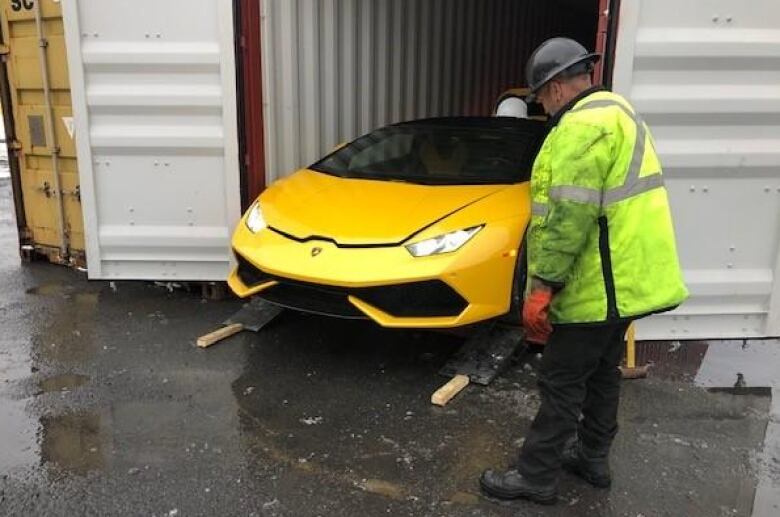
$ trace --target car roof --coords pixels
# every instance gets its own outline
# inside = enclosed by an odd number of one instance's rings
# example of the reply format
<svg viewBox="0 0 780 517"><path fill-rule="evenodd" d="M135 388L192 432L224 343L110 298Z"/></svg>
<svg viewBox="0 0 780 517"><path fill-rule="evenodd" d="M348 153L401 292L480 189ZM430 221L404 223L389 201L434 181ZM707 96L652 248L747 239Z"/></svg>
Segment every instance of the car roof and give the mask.
<svg viewBox="0 0 780 517"><path fill-rule="evenodd" d="M529 131L544 131L545 122L535 120L512 117L501 117L463 116L461 117L440 117L420 119L396 123L390 126L403 127L438 127L461 128L489 129L527 132Z"/></svg>

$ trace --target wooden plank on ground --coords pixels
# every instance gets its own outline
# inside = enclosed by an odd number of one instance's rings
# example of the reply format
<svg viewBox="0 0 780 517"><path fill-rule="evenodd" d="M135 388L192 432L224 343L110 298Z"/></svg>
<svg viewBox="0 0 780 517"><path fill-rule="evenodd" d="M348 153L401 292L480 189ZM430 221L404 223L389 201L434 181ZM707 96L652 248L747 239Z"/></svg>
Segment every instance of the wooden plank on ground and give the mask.
<svg viewBox="0 0 780 517"><path fill-rule="evenodd" d="M431 403L439 406L444 406L454 397L468 385L470 381L468 376L459 374L452 377L452 379L440 388L431 396Z"/></svg>
<svg viewBox="0 0 780 517"><path fill-rule="evenodd" d="M203 348L208 347L243 330L243 325L239 323L228 325L210 333L200 337L197 340L197 346Z"/></svg>

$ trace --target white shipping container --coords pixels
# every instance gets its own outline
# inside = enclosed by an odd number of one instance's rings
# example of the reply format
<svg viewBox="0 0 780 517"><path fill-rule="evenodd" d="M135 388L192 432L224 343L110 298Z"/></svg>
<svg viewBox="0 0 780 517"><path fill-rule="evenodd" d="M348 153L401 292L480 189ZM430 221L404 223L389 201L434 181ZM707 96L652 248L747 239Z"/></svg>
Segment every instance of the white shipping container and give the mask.
<svg viewBox="0 0 780 517"><path fill-rule="evenodd" d="M65 17L91 278L224 280L230 262L229 235L239 216L239 175L233 21L231 0L171 0L165 1L65 0ZM672 201L680 253L692 298L676 311L641 321L639 338L687 339L780 336L780 5L775 0L731 1L621 0L614 60L614 89L630 98L652 129ZM337 144L389 122L427 116L487 113L494 96L507 86L521 86L524 59L542 35L572 34L582 39L585 26L595 41L595 22L573 8L587 3L562 0L541 3L498 0L264 0L262 22L257 26L262 38L264 147L268 182L308 164Z"/></svg>
<svg viewBox="0 0 780 517"><path fill-rule="evenodd" d="M614 72L614 89L630 99L651 128L663 166L675 221L679 251L692 298L674 312L640 321L637 335L644 339L744 338L780 335L780 3L775 0L682 2L671 0L622 0Z"/></svg>
<svg viewBox="0 0 780 517"><path fill-rule="evenodd" d="M240 212L240 203L232 0L132 0L65 0L63 5L74 114L89 277L103 279L190 280L225 280L231 264L229 239Z"/></svg>

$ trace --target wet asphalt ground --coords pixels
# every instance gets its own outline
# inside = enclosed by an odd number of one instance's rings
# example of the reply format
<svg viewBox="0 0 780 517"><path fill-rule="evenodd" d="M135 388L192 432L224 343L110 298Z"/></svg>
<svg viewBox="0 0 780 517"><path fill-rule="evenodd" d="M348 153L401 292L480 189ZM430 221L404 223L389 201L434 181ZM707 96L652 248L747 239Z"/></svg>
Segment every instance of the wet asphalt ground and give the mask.
<svg viewBox="0 0 780 517"><path fill-rule="evenodd" d="M243 333L204 351L193 346L196 337L211 330L240 307L239 301L208 302L189 292L146 283L88 282L83 273L42 263L19 263L7 179L0 183L0 515L173 515L342 516L404 515L425 516L780 516L780 409L769 388L780 385L780 342L643 343L640 358L657 362L652 378L625 383L620 417L621 430L613 450L614 487L599 491L566 474L561 479L561 502L550 508L522 502L500 503L480 497L476 479L483 469L511 462L538 406L533 365L516 363L489 388L470 386L446 408L431 407L430 394L446 380L436 373L462 339L435 333L382 330L374 325L287 313L259 334Z"/></svg>

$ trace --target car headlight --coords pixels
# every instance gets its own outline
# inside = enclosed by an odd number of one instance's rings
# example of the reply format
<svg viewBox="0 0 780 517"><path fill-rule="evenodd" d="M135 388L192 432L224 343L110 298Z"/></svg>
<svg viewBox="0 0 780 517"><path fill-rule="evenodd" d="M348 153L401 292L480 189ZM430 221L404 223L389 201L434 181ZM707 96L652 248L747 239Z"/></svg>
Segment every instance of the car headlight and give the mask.
<svg viewBox="0 0 780 517"><path fill-rule="evenodd" d="M452 232L419 242L407 245L406 248L413 257L423 257L456 251L460 248L485 226L481 225Z"/></svg>
<svg viewBox="0 0 780 517"><path fill-rule="evenodd" d="M251 232L256 233L268 226L263 216L260 206L258 202L256 202L249 211L246 220L246 225Z"/></svg>

